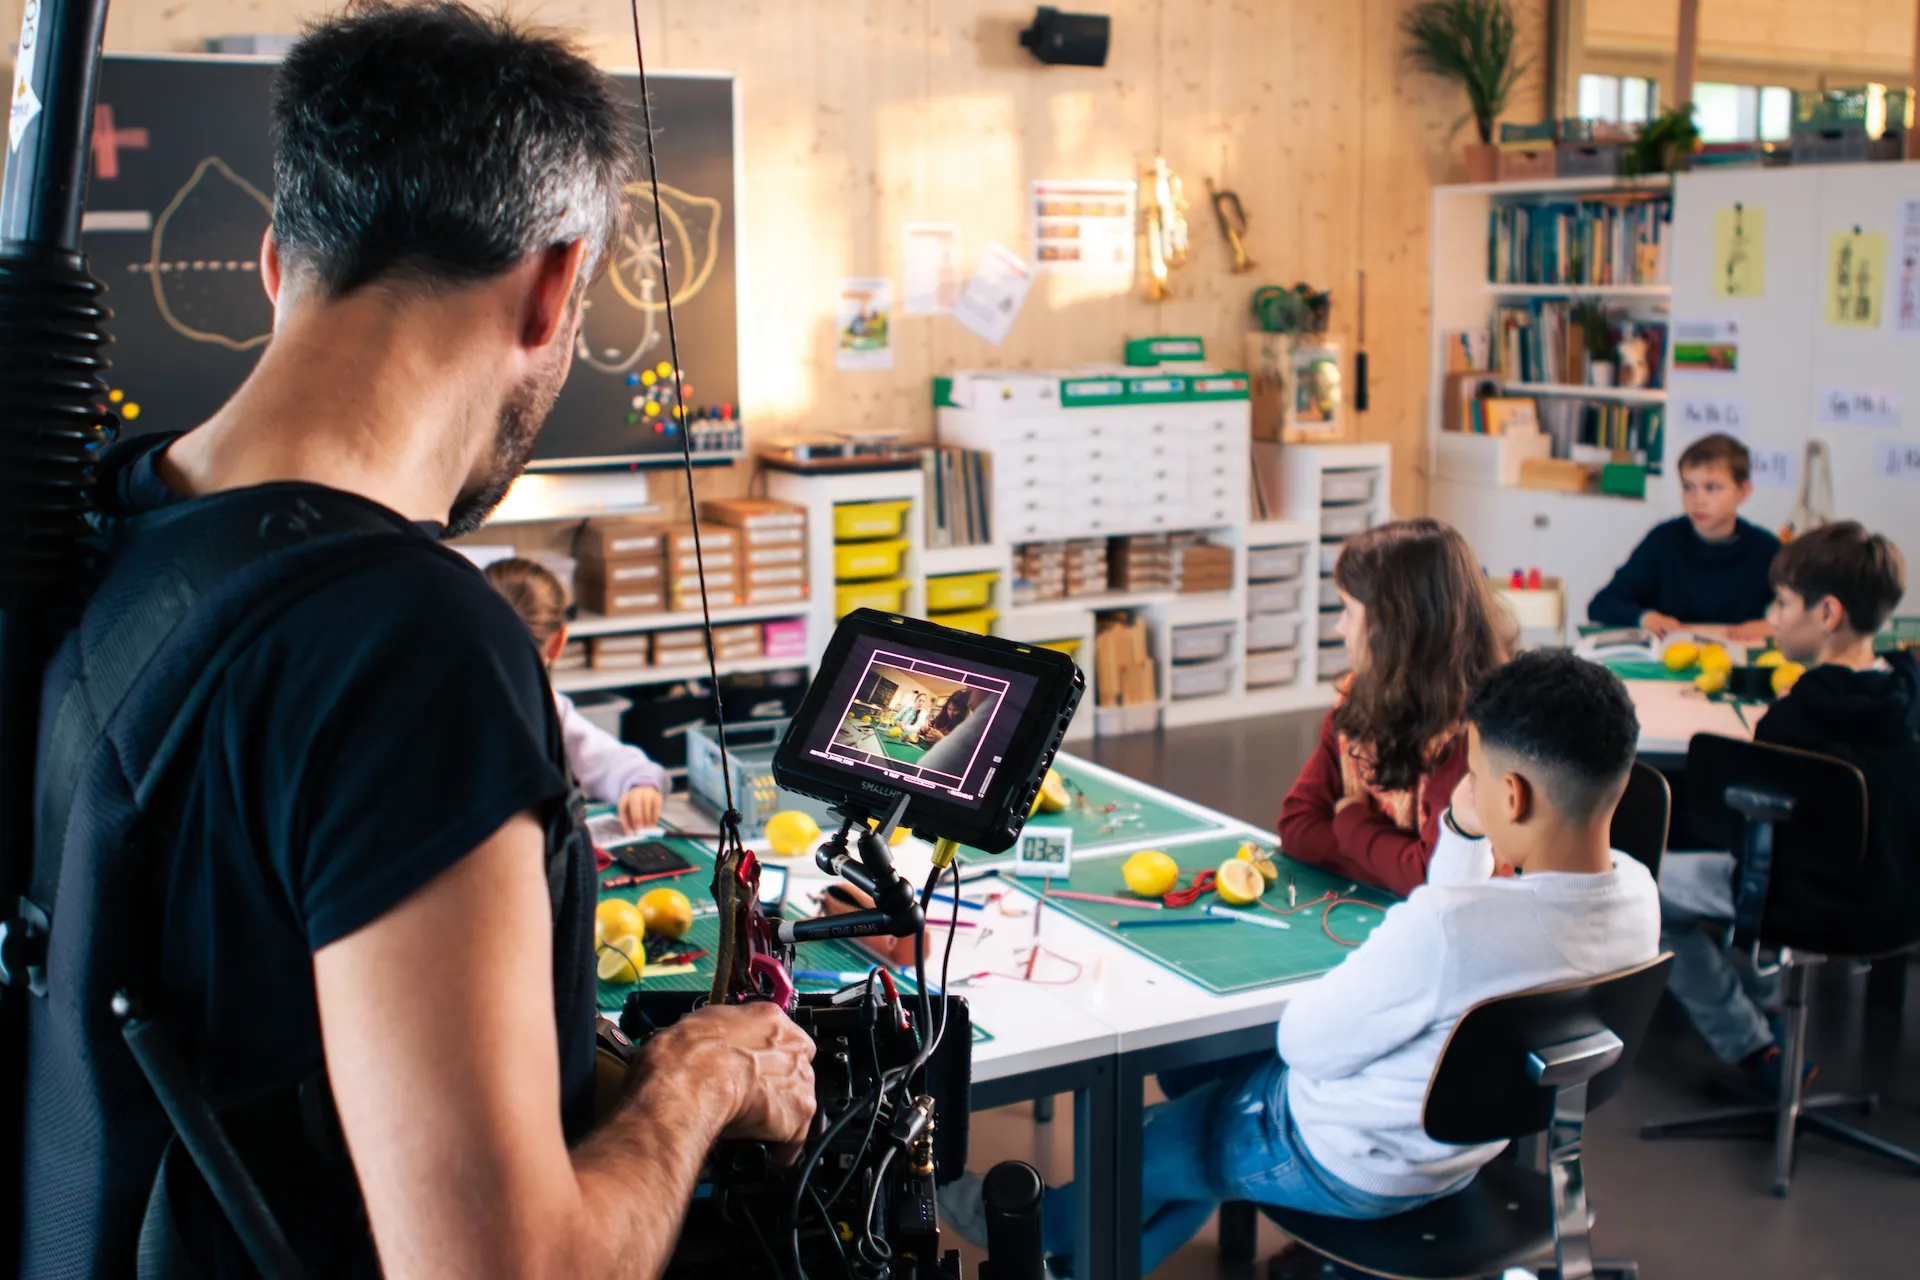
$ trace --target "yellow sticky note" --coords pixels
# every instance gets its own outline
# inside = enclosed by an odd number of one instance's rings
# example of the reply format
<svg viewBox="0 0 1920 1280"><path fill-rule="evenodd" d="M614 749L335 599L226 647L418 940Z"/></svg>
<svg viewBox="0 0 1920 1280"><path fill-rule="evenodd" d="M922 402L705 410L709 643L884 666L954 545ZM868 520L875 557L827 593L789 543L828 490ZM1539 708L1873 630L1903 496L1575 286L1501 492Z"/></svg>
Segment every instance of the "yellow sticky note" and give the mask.
<svg viewBox="0 0 1920 1280"><path fill-rule="evenodd" d="M1827 324L1835 326L1877 328L1882 324L1886 233L1856 229L1835 232L1830 235L1825 290Z"/></svg>
<svg viewBox="0 0 1920 1280"><path fill-rule="evenodd" d="M1737 205L1716 211L1713 263L1713 290L1717 296L1733 298L1758 298L1764 296L1766 215L1764 209L1745 205Z"/></svg>

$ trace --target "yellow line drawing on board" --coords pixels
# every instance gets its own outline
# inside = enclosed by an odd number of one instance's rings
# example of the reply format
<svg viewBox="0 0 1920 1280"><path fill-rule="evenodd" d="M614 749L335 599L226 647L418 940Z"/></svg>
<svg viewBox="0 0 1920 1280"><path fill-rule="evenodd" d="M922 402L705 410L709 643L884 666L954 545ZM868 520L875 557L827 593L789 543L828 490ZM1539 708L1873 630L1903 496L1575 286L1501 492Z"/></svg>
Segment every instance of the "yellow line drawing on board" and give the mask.
<svg viewBox="0 0 1920 1280"><path fill-rule="evenodd" d="M218 156L210 156L201 161L186 184L180 189L155 221L147 270L151 281L156 305L164 321L178 333L191 340L222 346L235 351L245 351L264 344L271 337L271 331L240 339L194 328L177 317L168 303L163 286L162 276L172 271L202 271L219 269L219 263L197 262L169 262L162 255L163 238L173 217L210 171L214 171L259 203L270 220L272 212L272 200L239 175Z"/></svg>
<svg viewBox="0 0 1920 1280"><path fill-rule="evenodd" d="M717 198L697 196L665 183L658 184L664 199L661 210L670 243L668 247L676 249L684 264L682 278L674 280L674 298L682 304L697 296L712 274L717 258L722 206ZM611 284L627 304L640 311L664 310L664 302L654 302L651 287L660 272L664 252L657 241L652 213L653 197L649 183L637 181L624 185L630 221L608 271ZM705 236L689 229L689 217L698 225L704 213ZM687 206L684 216L676 204Z"/></svg>

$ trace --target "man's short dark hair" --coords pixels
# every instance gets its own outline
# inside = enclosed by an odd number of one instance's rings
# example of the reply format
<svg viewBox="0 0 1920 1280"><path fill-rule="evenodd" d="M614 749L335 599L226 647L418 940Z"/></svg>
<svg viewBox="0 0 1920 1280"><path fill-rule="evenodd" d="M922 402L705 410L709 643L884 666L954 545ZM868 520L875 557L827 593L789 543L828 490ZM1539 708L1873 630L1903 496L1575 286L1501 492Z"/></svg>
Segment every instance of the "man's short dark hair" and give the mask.
<svg viewBox="0 0 1920 1280"><path fill-rule="evenodd" d="M1858 635L1871 635L1880 629L1904 595L1904 559L1898 548L1884 535L1869 533L1858 521L1843 521L1824 525L1797 535L1776 554L1770 569L1770 584L1796 592L1809 608L1825 597L1834 597L1845 613L1848 627Z"/></svg>
<svg viewBox="0 0 1920 1280"><path fill-rule="evenodd" d="M374 281L396 276L421 286L467 284L502 274L534 253L579 239L588 244L587 276L599 267L622 216L623 185L631 172L631 146L621 106L607 79L567 43L445 0L403 4L372 0L312 29L290 50L277 76L272 105L276 190L272 226L273 241L290 268L312 271L328 296L342 296Z"/></svg>
<svg viewBox="0 0 1920 1280"><path fill-rule="evenodd" d="M1751 456L1746 446L1736 438L1722 433L1715 433L1698 438L1682 452L1677 466L1682 473L1690 469L1720 463L1727 467L1736 485L1745 484L1751 478Z"/></svg>
<svg viewBox="0 0 1920 1280"><path fill-rule="evenodd" d="M1518 760L1553 805L1571 822L1586 822L1618 802L1635 755L1639 729L1636 713L1623 682L1605 667L1565 652L1534 652L1521 654L1483 679L1469 704L1467 718L1477 729L1486 752Z"/></svg>

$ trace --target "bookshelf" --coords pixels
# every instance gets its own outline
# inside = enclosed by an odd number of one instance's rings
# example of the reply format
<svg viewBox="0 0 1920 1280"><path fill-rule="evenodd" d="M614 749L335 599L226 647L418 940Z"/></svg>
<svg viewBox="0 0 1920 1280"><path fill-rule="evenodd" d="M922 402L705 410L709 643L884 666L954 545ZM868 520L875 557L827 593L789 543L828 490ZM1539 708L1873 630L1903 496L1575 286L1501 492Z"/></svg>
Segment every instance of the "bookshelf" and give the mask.
<svg viewBox="0 0 1920 1280"><path fill-rule="evenodd" d="M1501 438L1443 430L1447 389L1447 334L1491 327L1499 310L1581 300L1598 300L1624 319L1654 322L1667 320L1672 286L1665 280L1591 284L1490 280L1498 239L1492 232L1495 212L1516 207L1531 213L1571 202L1607 206L1641 203L1671 193L1671 183L1664 176L1632 181L1598 178L1435 187L1433 194L1431 244L1432 290L1427 438L1430 513L1460 528L1491 575L1502 581L1514 568L1536 568L1565 582L1568 621L1584 618L1584 606L1651 524L1653 503L1628 497L1548 491L1503 484ZM1503 395L1535 398L1544 425L1571 400L1635 415L1642 424L1668 403L1666 388L1585 386L1566 379L1513 378L1489 371ZM1663 240L1665 266L1672 268L1671 223Z"/></svg>

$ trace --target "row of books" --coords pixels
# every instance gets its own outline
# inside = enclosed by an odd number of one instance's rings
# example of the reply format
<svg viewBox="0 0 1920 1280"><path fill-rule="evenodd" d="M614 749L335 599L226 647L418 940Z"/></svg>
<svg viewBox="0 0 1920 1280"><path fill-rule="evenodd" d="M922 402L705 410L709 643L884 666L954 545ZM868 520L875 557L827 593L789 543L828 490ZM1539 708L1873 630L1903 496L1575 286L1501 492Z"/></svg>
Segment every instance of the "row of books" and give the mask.
<svg viewBox="0 0 1920 1280"><path fill-rule="evenodd" d="M1635 285L1664 283L1667 279L1667 250L1671 232L1671 200L1660 197L1627 203L1588 201L1536 205L1516 204L1499 205L1489 213L1488 280L1497 284L1591 285Z"/></svg>
<svg viewBox="0 0 1920 1280"><path fill-rule="evenodd" d="M1664 405L1634 405L1556 397L1539 397L1535 404L1541 429L1552 441L1553 457L1574 458L1576 446L1609 450L1617 460L1630 460L1656 469L1662 456L1666 410Z"/></svg>
<svg viewBox="0 0 1920 1280"><path fill-rule="evenodd" d="M1588 385L1592 361L1573 301L1538 301L1528 304L1507 304L1496 309L1491 353L1496 371L1504 381ZM1616 375L1624 380L1632 370L1638 381L1629 384L1658 389L1663 383L1668 332L1666 323L1619 317L1610 324L1617 348ZM1454 360L1456 344L1448 343L1449 361Z"/></svg>
<svg viewBox="0 0 1920 1280"><path fill-rule="evenodd" d="M985 452L932 446L921 451L926 494L927 546L933 549L987 544L992 541L990 511L991 458Z"/></svg>

